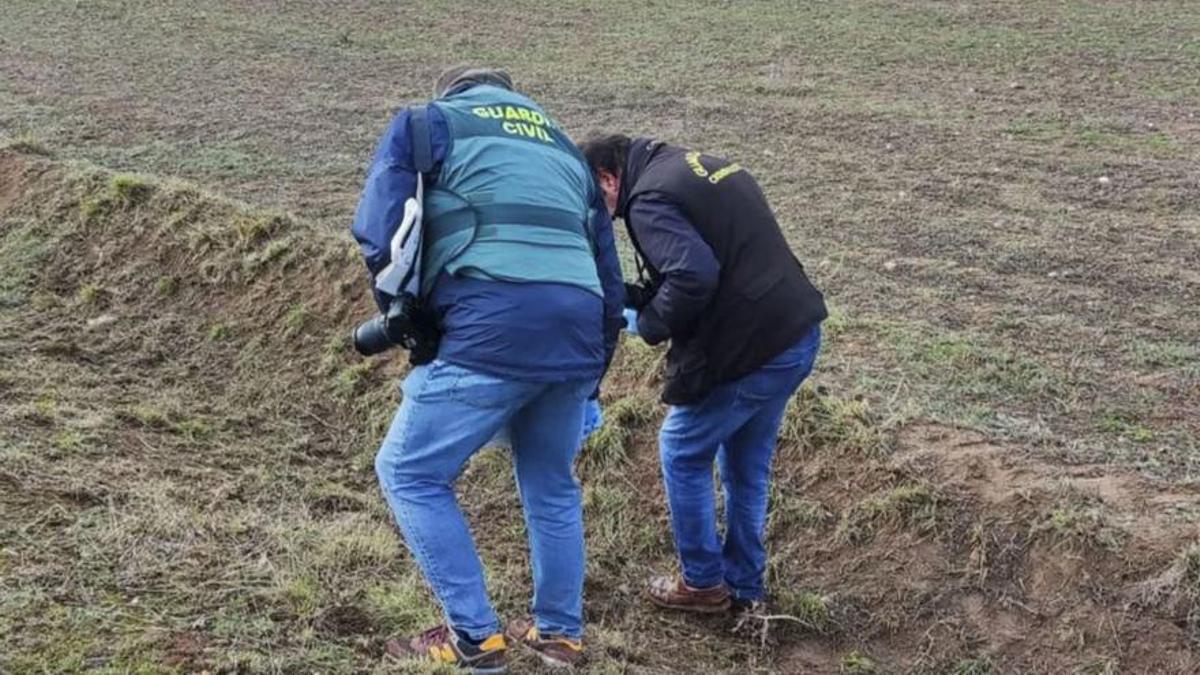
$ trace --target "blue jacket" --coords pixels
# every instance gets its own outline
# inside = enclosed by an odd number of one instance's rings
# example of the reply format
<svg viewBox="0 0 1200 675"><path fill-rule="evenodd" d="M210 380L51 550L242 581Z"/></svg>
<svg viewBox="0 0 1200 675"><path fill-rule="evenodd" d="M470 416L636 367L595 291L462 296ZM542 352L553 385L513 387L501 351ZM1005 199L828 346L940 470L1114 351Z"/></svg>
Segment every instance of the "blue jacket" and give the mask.
<svg viewBox="0 0 1200 675"><path fill-rule="evenodd" d="M436 286L431 303L440 316L443 335L437 358L487 373L522 380L548 382L601 377L613 353L622 323L623 284L611 224L598 189L595 190L592 226L595 259L603 293L602 299L581 288L555 283L511 283L444 275ZM415 193L416 175L411 154L410 111L406 109L397 114L381 138L368 174L352 228L372 277L389 263L389 242L401 218L405 201ZM450 137L444 116L432 105L428 112L435 168L424 177L427 186L436 183L436 177L446 156Z"/></svg>

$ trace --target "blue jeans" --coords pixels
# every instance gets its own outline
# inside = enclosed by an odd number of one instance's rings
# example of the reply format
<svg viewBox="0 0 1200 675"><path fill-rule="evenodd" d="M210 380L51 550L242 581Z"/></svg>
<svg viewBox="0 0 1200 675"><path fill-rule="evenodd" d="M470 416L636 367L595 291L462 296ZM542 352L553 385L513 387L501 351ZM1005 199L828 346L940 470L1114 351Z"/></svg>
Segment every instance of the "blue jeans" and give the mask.
<svg viewBox="0 0 1200 675"><path fill-rule="evenodd" d="M697 404L671 407L660 433L661 462L675 540L685 582L693 588L709 588L725 582L737 599L754 600L763 598L766 552L763 540L767 512L771 466L780 424L790 397L812 370L820 343L819 325L794 345L760 369L740 379L720 385ZM726 529L723 545L718 538L712 468L717 460L726 500Z"/></svg>
<svg viewBox="0 0 1200 675"><path fill-rule="evenodd" d="M403 400L376 459L376 470L383 490L408 547L441 604L451 626L475 641L484 639L502 630L489 600L480 559L452 488L468 459L505 425L511 430L516 478L528 531L534 582L533 614L541 633L577 638L582 635L582 592L585 563L580 489L573 473L573 462L579 449L585 401L597 384L593 379L554 383L521 382L489 375L438 360L414 370L403 383Z"/></svg>

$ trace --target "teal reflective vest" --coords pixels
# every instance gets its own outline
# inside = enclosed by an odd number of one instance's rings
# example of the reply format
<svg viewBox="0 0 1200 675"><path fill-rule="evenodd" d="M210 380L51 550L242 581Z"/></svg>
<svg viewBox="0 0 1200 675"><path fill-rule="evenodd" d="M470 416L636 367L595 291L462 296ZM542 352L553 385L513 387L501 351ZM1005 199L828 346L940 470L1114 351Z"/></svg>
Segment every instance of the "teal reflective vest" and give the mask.
<svg viewBox="0 0 1200 675"><path fill-rule="evenodd" d="M429 103L442 111L449 129L449 148L435 183L424 191L422 293L428 295L440 273L511 282L549 282L573 285L603 296L593 253L589 209L596 185L585 160L570 140L535 102L524 96L498 87L483 85Z"/></svg>

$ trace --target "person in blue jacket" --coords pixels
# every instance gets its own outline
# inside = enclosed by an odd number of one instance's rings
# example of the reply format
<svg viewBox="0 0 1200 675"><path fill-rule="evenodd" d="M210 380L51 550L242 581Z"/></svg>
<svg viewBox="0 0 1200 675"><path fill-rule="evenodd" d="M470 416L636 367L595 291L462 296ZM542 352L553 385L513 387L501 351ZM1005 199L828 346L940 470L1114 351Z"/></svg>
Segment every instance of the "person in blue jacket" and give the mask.
<svg viewBox="0 0 1200 675"><path fill-rule="evenodd" d="M402 385L403 399L375 461L379 482L408 547L445 612L446 623L408 639L388 641L387 652L394 657L421 657L482 673L504 672L508 639L521 642L555 665L576 663L582 655L582 594L585 564L580 490L572 469L582 436L601 422L595 395L622 329L623 284L608 211L588 165L555 120L534 101L515 91L507 72L459 66L442 73L435 86L436 98L423 109L400 110L381 138L368 174L352 229L373 276L390 262L390 241L417 186L418 160L423 161L424 213L420 295L441 336L433 361L415 368ZM489 600L480 559L454 494L454 483L470 457L502 430L508 433L529 537L534 587L532 616L503 628Z"/></svg>

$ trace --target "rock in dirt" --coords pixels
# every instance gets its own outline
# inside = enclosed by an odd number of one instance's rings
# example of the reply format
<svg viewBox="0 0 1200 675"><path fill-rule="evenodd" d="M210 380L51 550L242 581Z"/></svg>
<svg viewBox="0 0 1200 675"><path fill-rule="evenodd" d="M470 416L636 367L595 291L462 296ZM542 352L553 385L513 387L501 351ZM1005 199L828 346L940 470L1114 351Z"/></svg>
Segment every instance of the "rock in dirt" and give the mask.
<svg viewBox="0 0 1200 675"><path fill-rule="evenodd" d="M106 327L116 322L118 318L114 315L110 314L104 314L87 321L85 326L89 330L93 330Z"/></svg>

